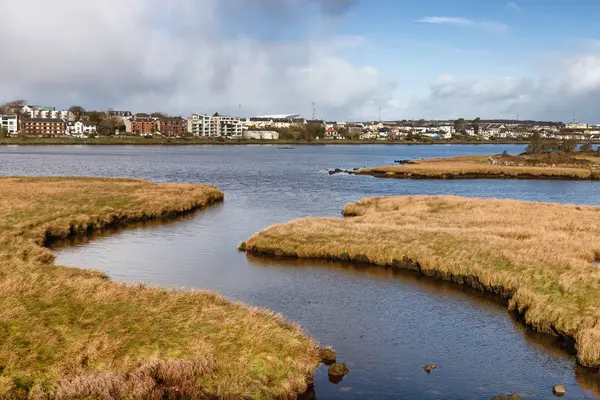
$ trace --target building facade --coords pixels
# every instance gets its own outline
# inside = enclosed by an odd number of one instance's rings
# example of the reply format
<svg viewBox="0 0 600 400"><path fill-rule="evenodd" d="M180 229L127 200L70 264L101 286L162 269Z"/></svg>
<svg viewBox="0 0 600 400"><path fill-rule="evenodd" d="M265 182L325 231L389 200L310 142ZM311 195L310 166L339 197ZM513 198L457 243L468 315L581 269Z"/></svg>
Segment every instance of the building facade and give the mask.
<svg viewBox="0 0 600 400"><path fill-rule="evenodd" d="M16 135L18 132L18 116L16 115L0 115L0 129L2 129L6 134L11 135Z"/></svg>
<svg viewBox="0 0 600 400"><path fill-rule="evenodd" d="M182 118L178 117L170 117L166 118L159 118L158 123L158 129L160 133L164 136L171 137L182 137L186 135L187 129L187 125L186 121Z"/></svg>
<svg viewBox="0 0 600 400"><path fill-rule="evenodd" d="M202 114L192 114L188 119L188 133L189 133L197 137L241 137L244 130L244 126L240 118L225 116L210 116Z"/></svg>
<svg viewBox="0 0 600 400"><path fill-rule="evenodd" d="M97 127L92 123L85 121L78 121L76 122L71 122L67 123L67 132L69 135L81 137L86 137L97 132Z"/></svg>
<svg viewBox="0 0 600 400"><path fill-rule="evenodd" d="M67 120L69 116L69 110L56 110L55 107L45 106L31 106L25 105L22 110L24 116L32 118L53 119L60 119Z"/></svg>
<svg viewBox="0 0 600 400"><path fill-rule="evenodd" d="M61 119L41 118L30 118L26 119L23 119L21 128L24 134L28 136L47 137L58 137L66 134L66 125L65 121Z"/></svg>
<svg viewBox="0 0 600 400"><path fill-rule="evenodd" d="M148 135L152 135L158 131L158 122L151 117L147 116L135 116L134 118L125 120L126 132L131 133L137 135L141 135L145 136Z"/></svg>

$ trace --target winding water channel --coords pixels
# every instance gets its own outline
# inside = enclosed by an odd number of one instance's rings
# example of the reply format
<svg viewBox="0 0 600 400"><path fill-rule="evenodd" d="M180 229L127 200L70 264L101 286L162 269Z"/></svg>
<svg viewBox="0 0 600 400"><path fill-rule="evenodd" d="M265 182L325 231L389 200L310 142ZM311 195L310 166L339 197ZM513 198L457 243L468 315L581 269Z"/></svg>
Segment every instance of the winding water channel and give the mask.
<svg viewBox="0 0 600 400"><path fill-rule="evenodd" d="M305 216L338 216L344 204L367 196L384 195L447 194L586 204L600 204L600 182L514 181L488 180L466 181L416 181L379 179L365 176L327 175L327 168L353 168L390 164L397 159L500 153L504 150L514 153L522 151L522 146L506 145L366 146L298 146L292 150L280 150L276 146L178 147L112 146L0 147L0 175L51 175L133 177L159 182L213 183L226 193L225 203L166 224L149 223L136 225L73 242L56 250L59 264L105 270L113 279L131 282L145 282L172 287L214 289L230 298L269 308L299 323L322 344L335 346L339 359L347 364L352 372L338 385L330 384L324 368L316 373L316 395L317 399L486 399L503 393L535 394L536 399L552 399L551 385L564 383L571 399L600 396L600 374L576 367L574 358L556 339L527 330L497 299L463 287L436 281L410 273L393 273L380 268L362 268L339 264L252 258L236 251L236 244L267 226ZM434 362L439 367L429 375L420 366Z"/></svg>

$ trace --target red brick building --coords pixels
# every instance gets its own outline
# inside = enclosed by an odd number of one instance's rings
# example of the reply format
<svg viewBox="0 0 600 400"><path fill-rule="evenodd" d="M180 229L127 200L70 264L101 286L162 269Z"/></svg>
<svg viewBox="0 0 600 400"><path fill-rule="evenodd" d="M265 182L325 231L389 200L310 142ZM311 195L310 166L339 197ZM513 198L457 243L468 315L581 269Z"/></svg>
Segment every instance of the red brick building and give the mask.
<svg viewBox="0 0 600 400"><path fill-rule="evenodd" d="M41 118L27 118L22 120L21 125L21 130L26 136L49 137L58 137L66 134L66 123L63 119Z"/></svg>
<svg viewBox="0 0 600 400"><path fill-rule="evenodd" d="M170 137L182 137L186 135L187 129L187 121L180 117L166 117L159 119L159 131L163 136Z"/></svg>
<svg viewBox="0 0 600 400"><path fill-rule="evenodd" d="M151 117L140 116L136 116L128 122L128 127L127 131L134 134L139 135L144 135L153 134L158 131L158 122Z"/></svg>

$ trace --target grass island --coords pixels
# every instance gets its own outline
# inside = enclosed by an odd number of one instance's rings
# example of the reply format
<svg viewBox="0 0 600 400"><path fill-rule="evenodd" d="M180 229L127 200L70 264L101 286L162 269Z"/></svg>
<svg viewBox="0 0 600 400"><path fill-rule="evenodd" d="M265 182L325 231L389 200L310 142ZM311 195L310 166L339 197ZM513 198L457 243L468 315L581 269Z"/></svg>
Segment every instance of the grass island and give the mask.
<svg viewBox="0 0 600 400"><path fill-rule="evenodd" d="M119 179L0 177L0 370L0 398L15 399L117 398L146 399L184 398L226 398L231 399L292 398L306 390L320 359L316 345L298 326L268 311L229 301L220 295L201 291L182 291L112 282L102 272L56 266L52 252L44 246L53 238L63 238L122 223L172 217L198 209L223 199L223 193L211 186L179 184L154 184L144 181Z"/></svg>
<svg viewBox="0 0 600 400"><path fill-rule="evenodd" d="M305 218L267 228L240 245L240 249L255 255L323 259L375 264L387 268L410 269L426 275L466 285L504 297L510 309L519 312L527 324L540 331L574 340L579 364L589 367L600 367L600 242L600 207L550 204L509 200L489 200L448 196L418 196L410 197L367 198L344 207L345 218Z"/></svg>
<svg viewBox="0 0 600 400"><path fill-rule="evenodd" d="M412 179L536 179L559 180L600 180L600 152L589 151L591 152L576 152L570 153L560 152L536 154L510 155L506 154L485 156L468 156L414 160L408 161L401 165L383 166L372 168L366 168L355 171L355 175L368 175L385 178Z"/></svg>

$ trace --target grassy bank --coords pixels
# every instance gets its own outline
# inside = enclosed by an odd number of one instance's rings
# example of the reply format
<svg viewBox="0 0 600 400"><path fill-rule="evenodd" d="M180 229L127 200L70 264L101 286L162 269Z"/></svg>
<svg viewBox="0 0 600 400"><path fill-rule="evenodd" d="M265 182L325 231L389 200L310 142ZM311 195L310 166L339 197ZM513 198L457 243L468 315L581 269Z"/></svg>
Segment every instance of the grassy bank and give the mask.
<svg viewBox="0 0 600 400"><path fill-rule="evenodd" d="M388 145L424 145L447 144L526 144L529 142L523 141L484 141L480 140L470 141L455 140L433 141L432 140L419 142L415 141L401 141L393 142L389 141L367 140L315 140L311 141L303 140L286 139L274 140L255 140L251 139L243 140L223 140L195 138L176 139L174 138L152 138L130 137L108 138L104 137L84 139L76 138L6 138L0 139L0 145L116 145L227 145L296 145L363 145L367 144Z"/></svg>
<svg viewBox="0 0 600 400"><path fill-rule="evenodd" d="M223 200L223 194L215 188L201 185L161 184L130 180L54 178L0 178L0 343L0 398L64 399L79 398L104 398L161 399L184 395L190 398L294 398L296 393L304 391L318 361L318 353L313 342L296 326L267 311L232 302L216 294L198 291L185 292L111 282L100 272L55 266L52 252L43 246L50 238L63 237L126 222L172 217Z"/></svg>
<svg viewBox="0 0 600 400"><path fill-rule="evenodd" d="M411 197L369 198L346 206L343 213L350 218L308 218L274 226L254 235L245 245L248 253L307 258L331 259L370 263L391 268L413 269L427 275L472 286L478 289L493 292L508 299L509 307L521 313L528 324L540 331L575 338L578 361L585 366L600 367L600 268L596 265L600 255L600 207L547 204L506 200L488 200L451 197Z"/></svg>
<svg viewBox="0 0 600 400"><path fill-rule="evenodd" d="M468 156L449 158L414 160L411 164L384 166L357 170L356 174L388 178L409 179L537 179L560 180L600 180L600 153L573 153L573 157L560 158L554 162L550 159L546 161L543 157L527 156Z"/></svg>

